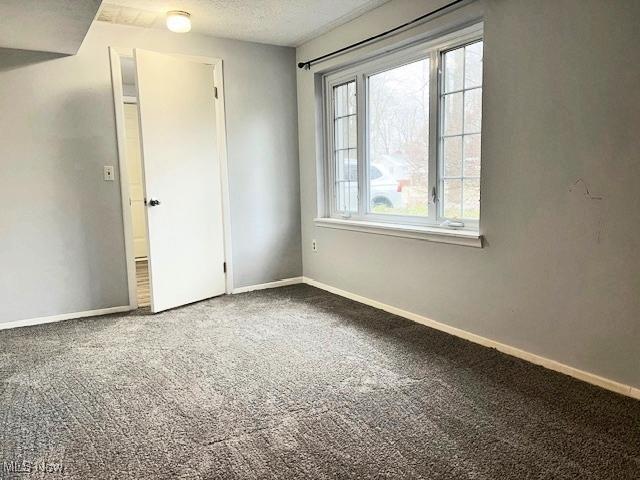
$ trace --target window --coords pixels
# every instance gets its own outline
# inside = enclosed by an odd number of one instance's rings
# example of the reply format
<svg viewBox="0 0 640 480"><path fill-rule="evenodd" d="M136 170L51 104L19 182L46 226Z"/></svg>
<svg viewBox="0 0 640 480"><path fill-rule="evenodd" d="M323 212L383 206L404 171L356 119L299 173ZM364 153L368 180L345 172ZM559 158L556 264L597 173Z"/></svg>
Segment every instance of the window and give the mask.
<svg viewBox="0 0 640 480"><path fill-rule="evenodd" d="M482 68L483 46L481 28L477 26L439 40L406 48L324 76L327 151L326 206L327 216L339 219L392 224L460 228L477 232L480 215L480 169L482 98Z"/></svg>
<svg viewBox="0 0 640 480"><path fill-rule="evenodd" d="M370 166L370 180L377 180L383 176L383 175L379 169L374 166Z"/></svg>
<svg viewBox="0 0 640 480"><path fill-rule="evenodd" d="M367 142L370 167L385 171L380 178L369 177L368 190L368 210L372 213L418 216L426 216L428 212L428 171L430 59L425 58L371 75L366 78L367 92L368 135Z"/></svg>
<svg viewBox="0 0 640 480"><path fill-rule="evenodd" d="M441 98L443 114L442 119L443 123L441 139L442 145L442 171L440 186L442 194L442 216L449 219L478 220L480 212L480 152L481 130L482 74L482 42L478 41L468 45L447 51L442 55L444 80L442 83Z"/></svg>
<svg viewBox="0 0 640 480"><path fill-rule="evenodd" d="M358 207L357 140L356 88L355 82L351 81L344 84L333 87L332 103L333 107L333 135L334 139L333 146L333 164L335 171L336 212L347 214L358 211Z"/></svg>

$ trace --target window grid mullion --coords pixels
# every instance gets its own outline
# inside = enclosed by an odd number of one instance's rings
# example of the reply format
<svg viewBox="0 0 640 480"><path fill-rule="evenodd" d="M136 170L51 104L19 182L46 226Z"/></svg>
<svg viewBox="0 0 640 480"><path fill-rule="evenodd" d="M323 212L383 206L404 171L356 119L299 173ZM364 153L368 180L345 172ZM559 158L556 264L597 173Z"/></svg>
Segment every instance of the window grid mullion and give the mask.
<svg viewBox="0 0 640 480"><path fill-rule="evenodd" d="M466 87L466 46L461 48L463 53L462 58L462 133L461 151L462 155L461 162L460 196L460 205L459 218L464 218L464 182L462 178L465 166L465 144L464 140L465 128L465 117Z"/></svg>
<svg viewBox="0 0 640 480"><path fill-rule="evenodd" d="M434 223L438 221L438 209L439 203L438 199L440 195L438 183L439 165L438 153L440 149L438 137L440 132L439 117L440 112L439 97L440 71L441 67L439 55L437 50L432 50L430 57L430 63L431 67L429 93L429 155L428 164L429 174L428 197L428 217L430 221Z"/></svg>
<svg viewBox="0 0 640 480"><path fill-rule="evenodd" d="M352 186L351 173L349 163L349 158L347 154L346 160L342 159L346 162L345 171L347 180L349 180L348 184L348 192L347 196L348 200L348 214L352 215L353 211L352 198L351 192ZM347 145L350 145L351 131L351 122L347 122L347 137L346 141ZM354 85L355 90L356 100L357 102L357 94L358 90L357 85ZM357 127L357 115L356 117L356 129ZM357 139L356 141L356 149L357 147ZM348 90L347 95L348 97ZM348 112L348 106L347 109ZM357 114L357 108L356 111Z"/></svg>
<svg viewBox="0 0 640 480"><path fill-rule="evenodd" d="M444 63L444 52L438 50L437 55L439 65L437 93L438 114L438 134L437 143L438 149L437 156L438 154L437 202L437 223L440 223L444 215L444 203L445 197L443 173L444 173L444 139L442 136L444 133L445 101L445 97L443 93L445 89L445 83L446 67Z"/></svg>
<svg viewBox="0 0 640 480"><path fill-rule="evenodd" d="M463 88L455 90L445 92L443 88L442 95L443 97L467 91L470 91L482 88L482 85L475 86L467 88L464 87L464 78L463 81ZM463 71L464 73L465 66L464 64L463 67ZM466 56L466 52L463 56L464 57Z"/></svg>
<svg viewBox="0 0 640 480"><path fill-rule="evenodd" d="M356 143L359 147L357 152L358 176L358 196L357 194L358 204L357 214L360 218L364 217L367 211L367 204L369 195L368 186L368 178L367 174L369 158L366 132L368 127L368 114L365 107L367 96L366 75L362 73L356 77L356 94L357 132Z"/></svg>
<svg viewBox="0 0 640 480"><path fill-rule="evenodd" d="M356 114L346 114L348 115L337 116L339 117L334 117L334 122L338 122L336 121L346 118L355 117L358 115Z"/></svg>
<svg viewBox="0 0 640 480"><path fill-rule="evenodd" d="M346 147L344 148L340 148L334 149L334 152L348 151L351 150L357 150L357 148L355 147Z"/></svg>
<svg viewBox="0 0 640 480"><path fill-rule="evenodd" d="M482 133L479 131L475 132L463 133L456 134L453 134L441 135L441 138L444 139L451 138L468 136L475 135L479 135Z"/></svg>
<svg viewBox="0 0 640 480"><path fill-rule="evenodd" d="M454 180L458 179L463 180L472 180L481 178L478 176L466 176L463 175L459 176L443 176L442 178L445 180Z"/></svg>

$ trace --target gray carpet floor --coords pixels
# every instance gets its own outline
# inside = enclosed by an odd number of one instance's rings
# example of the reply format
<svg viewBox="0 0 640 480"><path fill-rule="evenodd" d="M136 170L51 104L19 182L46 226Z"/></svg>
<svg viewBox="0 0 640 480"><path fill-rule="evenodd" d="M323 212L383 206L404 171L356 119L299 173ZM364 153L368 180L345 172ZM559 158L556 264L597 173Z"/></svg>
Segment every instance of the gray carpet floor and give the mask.
<svg viewBox="0 0 640 480"><path fill-rule="evenodd" d="M0 332L0 478L145 479L347 479L389 478L406 479L640 479L640 403L366 306L303 285L213 299L153 316L143 312L76 320ZM8 472L16 466L33 469L31 474ZM60 463L63 473L42 473L42 467L54 469Z"/></svg>

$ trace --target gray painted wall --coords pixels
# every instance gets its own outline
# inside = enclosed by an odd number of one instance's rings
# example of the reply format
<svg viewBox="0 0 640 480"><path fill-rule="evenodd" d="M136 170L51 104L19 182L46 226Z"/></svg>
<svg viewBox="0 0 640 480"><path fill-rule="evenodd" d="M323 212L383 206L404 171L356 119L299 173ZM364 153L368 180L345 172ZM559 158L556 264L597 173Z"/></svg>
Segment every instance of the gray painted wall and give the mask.
<svg viewBox="0 0 640 480"><path fill-rule="evenodd" d="M0 278L0 322L98 309L128 304L119 182L103 182L102 165L118 165L108 46L217 57L224 60L233 247L234 275L237 287L301 275L299 187L294 49L217 39L195 34L178 35L165 31L94 23L77 56L61 57L50 54L5 50L0 50Z"/></svg>
<svg viewBox="0 0 640 480"><path fill-rule="evenodd" d="M0 48L5 48L40 51L64 54L75 54L80 47L94 19L103 0L2 0L1 5L2 20L0 24Z"/></svg>
<svg viewBox="0 0 640 480"><path fill-rule="evenodd" d="M640 65L631 53L640 40L640 1L564 0L490 0L477 3L394 38L399 41L426 32L436 32L449 22L472 18L485 9L485 79L483 119L481 229L486 237L486 248L479 249L316 227L318 136L313 72L298 71L298 99L304 275L314 279L632 386L640 387L640 177ZM298 60L305 60L407 21L447 2L440 0L395 0L297 49ZM580 178L600 200L590 200L581 184L569 190ZM331 68L355 56L348 55L313 69ZM312 253L311 240L317 239L320 252Z"/></svg>

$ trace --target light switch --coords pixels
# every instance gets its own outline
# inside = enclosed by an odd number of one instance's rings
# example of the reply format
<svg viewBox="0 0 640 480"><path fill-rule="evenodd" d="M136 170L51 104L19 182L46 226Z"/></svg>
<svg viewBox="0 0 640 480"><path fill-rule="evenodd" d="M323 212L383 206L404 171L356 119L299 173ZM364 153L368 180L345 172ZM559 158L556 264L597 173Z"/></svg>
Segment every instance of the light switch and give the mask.
<svg viewBox="0 0 640 480"><path fill-rule="evenodd" d="M114 167L109 165L105 166L104 167L104 181L114 181Z"/></svg>

